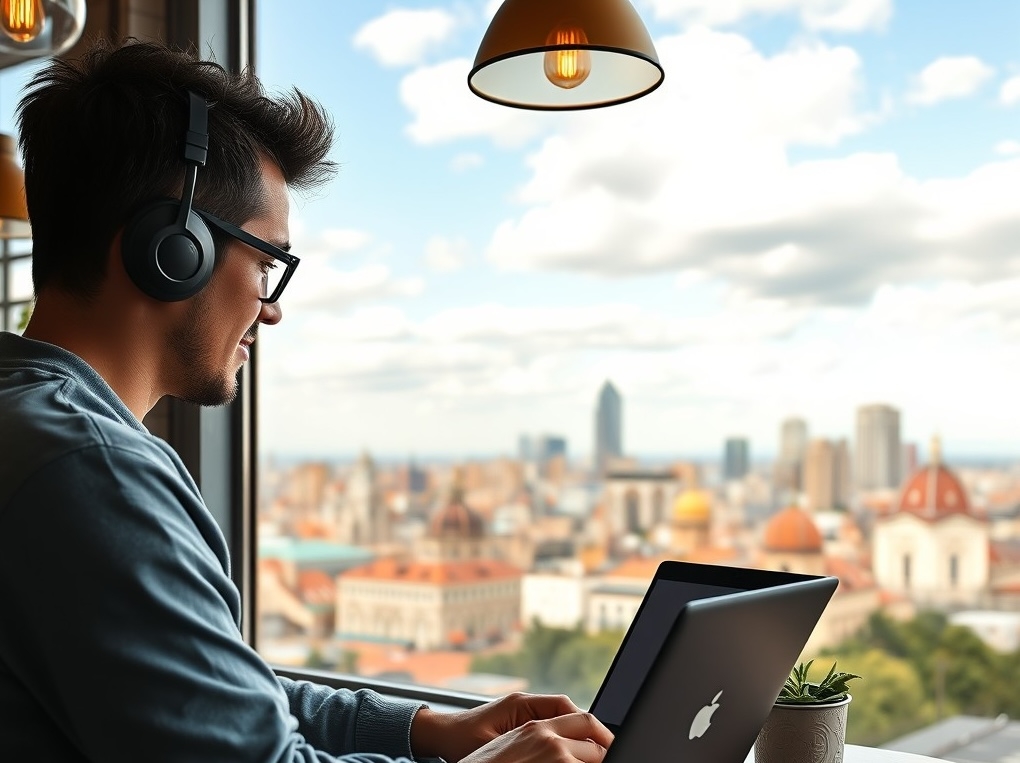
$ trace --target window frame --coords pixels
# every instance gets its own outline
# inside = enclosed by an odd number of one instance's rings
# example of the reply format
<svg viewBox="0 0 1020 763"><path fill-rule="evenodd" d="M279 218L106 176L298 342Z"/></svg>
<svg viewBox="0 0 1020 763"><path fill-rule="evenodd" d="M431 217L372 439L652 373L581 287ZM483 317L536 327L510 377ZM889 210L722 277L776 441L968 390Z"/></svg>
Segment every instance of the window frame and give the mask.
<svg viewBox="0 0 1020 763"><path fill-rule="evenodd" d="M242 636L249 645L257 649L256 616L258 457L258 383L259 343L250 347L251 357L239 373L237 398L230 404L221 408L205 408L166 398L153 416L154 422L162 420L165 439L179 452L226 537L232 561L231 575L240 592L243 612ZM202 41L195 47L234 72L249 66L257 71L256 30L257 0L194 0L167 4L166 18L169 41L186 46ZM429 703L437 708L460 709L475 707L492 698L481 695L415 684L401 684L338 672L298 668L270 663L276 674L297 680L307 680L335 688L372 689L388 696Z"/></svg>
<svg viewBox="0 0 1020 763"><path fill-rule="evenodd" d="M16 239L1 238L0 243L0 295L0 330L16 332L17 328L12 311L20 307L29 309L33 303L32 298L22 299L13 298L11 294L11 277L15 263L30 261L31 257L31 249L27 252L12 252L12 242L22 240Z"/></svg>

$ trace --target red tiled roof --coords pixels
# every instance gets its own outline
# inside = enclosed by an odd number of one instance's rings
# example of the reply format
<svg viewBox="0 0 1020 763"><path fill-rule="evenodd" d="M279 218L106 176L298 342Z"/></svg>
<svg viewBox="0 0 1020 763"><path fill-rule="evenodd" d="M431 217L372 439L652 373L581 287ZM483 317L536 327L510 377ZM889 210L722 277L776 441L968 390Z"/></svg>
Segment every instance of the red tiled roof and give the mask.
<svg viewBox="0 0 1020 763"><path fill-rule="evenodd" d="M451 585L480 582L484 580L521 578L522 573L520 569L501 561L486 559L435 562L425 561L405 561L389 558L378 560L342 573L342 578L353 578L439 585Z"/></svg>
<svg viewBox="0 0 1020 763"><path fill-rule="evenodd" d="M469 674L471 661L475 655L468 651L423 651L394 649L391 645L385 645L372 642L346 641L343 647L358 654L357 666L359 675L372 676L388 673L400 672L409 674L413 683L421 685L442 686L446 681Z"/></svg>
<svg viewBox="0 0 1020 763"><path fill-rule="evenodd" d="M278 577L282 576L283 572L283 562L276 558L263 558L258 560L259 574L274 575Z"/></svg>
<svg viewBox="0 0 1020 763"><path fill-rule="evenodd" d="M636 556L628 558L606 573L608 577L624 577L637 579L649 582L653 579L655 573L660 563L670 558L664 555L655 556Z"/></svg>
<svg viewBox="0 0 1020 763"><path fill-rule="evenodd" d="M826 574L839 578L839 590L850 592L872 588L876 585L871 571L850 560L837 557L826 557L825 561L826 569Z"/></svg>
<svg viewBox="0 0 1020 763"><path fill-rule="evenodd" d="M307 604L333 604L335 600L335 584L333 578L321 570L306 570L298 573L297 585L300 596Z"/></svg>

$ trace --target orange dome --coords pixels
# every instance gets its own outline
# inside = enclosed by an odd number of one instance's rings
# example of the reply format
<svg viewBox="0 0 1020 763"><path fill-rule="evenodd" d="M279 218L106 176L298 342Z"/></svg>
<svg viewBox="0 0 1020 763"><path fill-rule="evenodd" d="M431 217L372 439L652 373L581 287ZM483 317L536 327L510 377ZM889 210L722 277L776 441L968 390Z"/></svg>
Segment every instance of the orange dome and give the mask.
<svg viewBox="0 0 1020 763"><path fill-rule="evenodd" d="M703 524L711 521L711 499L706 491L698 490L687 490L679 495L673 506L673 520L681 522Z"/></svg>
<svg viewBox="0 0 1020 763"><path fill-rule="evenodd" d="M902 512L909 512L925 519L934 520L957 514L969 515L971 513L967 493L958 478L946 467L936 462L920 469L906 482L899 497L898 510Z"/></svg>
<svg viewBox="0 0 1020 763"><path fill-rule="evenodd" d="M797 506L791 506L779 512L769 520L764 533L764 547L766 551L779 552L812 553L820 552L823 547L823 539L816 525L807 512Z"/></svg>

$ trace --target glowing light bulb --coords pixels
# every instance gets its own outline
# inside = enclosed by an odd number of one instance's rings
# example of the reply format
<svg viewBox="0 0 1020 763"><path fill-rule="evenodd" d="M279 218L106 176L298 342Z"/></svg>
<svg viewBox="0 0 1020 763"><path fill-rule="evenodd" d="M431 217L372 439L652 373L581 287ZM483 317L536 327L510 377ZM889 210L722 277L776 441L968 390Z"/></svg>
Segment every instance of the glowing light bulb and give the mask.
<svg viewBox="0 0 1020 763"><path fill-rule="evenodd" d="M0 26L5 34L16 42L23 43L32 41L42 32L45 20L45 14L42 0L2 0L0 7Z"/></svg>
<svg viewBox="0 0 1020 763"><path fill-rule="evenodd" d="M544 68L546 76L551 83L561 88L568 89L576 87L584 82L591 72L591 56L588 50L579 48L547 51L544 56ZM564 25L556 28L550 33L546 41L546 45L588 45L588 38L580 27Z"/></svg>

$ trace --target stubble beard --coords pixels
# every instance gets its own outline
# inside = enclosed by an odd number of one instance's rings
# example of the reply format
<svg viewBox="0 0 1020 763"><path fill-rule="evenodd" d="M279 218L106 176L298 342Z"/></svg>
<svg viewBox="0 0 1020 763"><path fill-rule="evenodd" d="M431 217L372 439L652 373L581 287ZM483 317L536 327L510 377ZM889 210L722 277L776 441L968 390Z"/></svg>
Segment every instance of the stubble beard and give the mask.
<svg viewBox="0 0 1020 763"><path fill-rule="evenodd" d="M229 404L236 398L238 391L238 379L241 367L232 376L227 368L214 368L214 351L208 338L201 333L201 326L208 325L209 320L202 295L198 295L190 306L184 320L172 329L167 338L167 344L178 376L177 389L172 395L176 398L201 406L213 407ZM258 326L257 321L245 334L254 340Z"/></svg>

